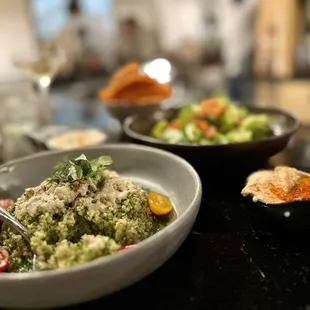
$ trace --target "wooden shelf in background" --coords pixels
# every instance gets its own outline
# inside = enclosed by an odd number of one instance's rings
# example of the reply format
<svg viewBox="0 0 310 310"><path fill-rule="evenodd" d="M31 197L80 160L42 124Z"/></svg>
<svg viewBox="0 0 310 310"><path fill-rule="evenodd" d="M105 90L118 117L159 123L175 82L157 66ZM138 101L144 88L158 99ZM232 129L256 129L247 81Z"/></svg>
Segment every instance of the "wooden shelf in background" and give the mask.
<svg viewBox="0 0 310 310"><path fill-rule="evenodd" d="M255 83L255 100L259 106L263 106L267 107L270 106L286 110L296 115L304 125L309 126L310 124L310 80L294 80L290 81L281 81L273 83L261 81Z"/></svg>
<svg viewBox="0 0 310 310"><path fill-rule="evenodd" d="M256 31L256 45L255 52L254 71L257 76L270 76L283 78L293 76L295 69L295 54L296 48L301 39L303 26L304 16L303 10L305 3L300 0L260 0L257 18Z"/></svg>

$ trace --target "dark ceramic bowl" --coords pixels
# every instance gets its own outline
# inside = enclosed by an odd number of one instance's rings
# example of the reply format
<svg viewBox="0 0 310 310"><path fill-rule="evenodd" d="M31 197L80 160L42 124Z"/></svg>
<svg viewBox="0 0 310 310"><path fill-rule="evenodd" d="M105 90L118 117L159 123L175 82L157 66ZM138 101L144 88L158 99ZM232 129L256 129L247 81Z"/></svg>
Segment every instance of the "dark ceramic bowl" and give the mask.
<svg viewBox="0 0 310 310"><path fill-rule="evenodd" d="M254 203L251 198L246 199L248 207L252 209L253 213L253 217L254 221L259 228L264 229L271 230L275 230L280 232L291 233L310 233L310 201L296 201L288 203L276 204L266 204L259 201ZM310 168L298 167L297 169L303 171L310 172Z"/></svg>
<svg viewBox="0 0 310 310"><path fill-rule="evenodd" d="M144 115L145 113L149 115L149 114L159 110L161 105L160 103L154 103L150 104L150 103L135 105L129 102L116 101L114 102L105 102L105 106L111 115L112 116L117 119L122 123L123 123L126 118L131 115Z"/></svg>
<svg viewBox="0 0 310 310"><path fill-rule="evenodd" d="M290 139L300 126L298 120L292 115L286 112L276 109L270 108L265 108L249 107L250 112L256 114L261 113L268 114L271 120L271 126L273 131L273 135L267 138L258 141L242 143L221 145L201 145L179 144L170 144L149 136L151 129L156 122L161 119L171 119L178 113L178 109L172 109L161 111L151 112L142 116L134 115L127 118L124 123L123 128L126 135L132 142L151 146L170 151L183 157L195 166L200 172L203 170L209 171L216 168L218 172L222 173L223 169L235 167L239 170L248 166L256 167L258 164L266 162L270 157L282 151L287 145Z"/></svg>
<svg viewBox="0 0 310 310"><path fill-rule="evenodd" d="M304 234L309 236L310 232L310 201L296 201L291 203L287 203L276 205L268 205L261 202L257 202L255 203L248 199L246 205L251 210L252 218L252 222L258 229L266 231L279 233L286 236L295 238L295 234Z"/></svg>
<svg viewBox="0 0 310 310"><path fill-rule="evenodd" d="M273 228L278 228L287 230L289 232L310 232L310 201L297 201L295 202L282 204L280 205L267 205L258 201L256 204L258 208L259 206L261 214L266 213L264 214L270 218L267 224L270 223L273 225Z"/></svg>

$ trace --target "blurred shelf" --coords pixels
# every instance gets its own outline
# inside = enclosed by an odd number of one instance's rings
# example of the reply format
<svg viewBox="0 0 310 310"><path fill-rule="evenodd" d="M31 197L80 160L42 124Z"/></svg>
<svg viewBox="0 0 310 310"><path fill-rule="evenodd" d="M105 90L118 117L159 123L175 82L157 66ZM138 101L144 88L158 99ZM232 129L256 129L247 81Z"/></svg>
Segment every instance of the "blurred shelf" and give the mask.
<svg viewBox="0 0 310 310"><path fill-rule="evenodd" d="M264 80L255 82L255 100L258 106L271 106L282 109L286 110L297 116L299 118L303 125L308 126L310 125L310 79L297 79L295 80L286 79L279 81L275 82L265 81Z"/></svg>

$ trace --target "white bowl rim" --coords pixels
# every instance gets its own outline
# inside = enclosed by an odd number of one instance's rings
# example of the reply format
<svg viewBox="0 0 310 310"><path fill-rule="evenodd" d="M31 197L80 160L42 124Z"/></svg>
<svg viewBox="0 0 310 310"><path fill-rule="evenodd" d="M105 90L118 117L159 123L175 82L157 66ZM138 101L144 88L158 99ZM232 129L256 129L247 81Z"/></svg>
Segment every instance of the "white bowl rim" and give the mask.
<svg viewBox="0 0 310 310"><path fill-rule="evenodd" d="M40 157L47 157L51 155L55 155L72 151L87 150L114 149L136 149L167 156L183 165L193 176L195 180L196 187L194 199L186 210L172 222L162 230L156 233L128 250L118 252L107 256L101 257L89 262L76 266L68 268L42 271L25 273L0 273L0 282L15 281L21 282L42 279L42 278L47 279L64 276L97 268L102 267L116 261L120 261L126 257L130 260L130 256L134 256L135 251L140 250L140 252L152 246L155 241L159 242L170 232L179 228L187 220L187 214L191 213L193 210L200 202L202 194L202 186L200 178L196 171L187 161L172 153L152 147L139 145L128 143L120 143L118 144L113 143L100 146L79 148L71 150L53 151L46 151L35 154L10 161L0 166L0 170L18 163Z"/></svg>

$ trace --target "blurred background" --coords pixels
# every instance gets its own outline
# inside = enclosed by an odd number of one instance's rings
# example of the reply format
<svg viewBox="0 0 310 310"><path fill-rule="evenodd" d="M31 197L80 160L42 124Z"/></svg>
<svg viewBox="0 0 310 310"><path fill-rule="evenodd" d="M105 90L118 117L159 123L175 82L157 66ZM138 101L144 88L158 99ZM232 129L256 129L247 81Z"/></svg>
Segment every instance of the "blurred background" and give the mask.
<svg viewBox="0 0 310 310"><path fill-rule="evenodd" d="M29 144L17 150L12 147L20 144L12 136L51 121L60 125L75 125L86 124L104 129L119 126L110 119L108 113L97 99L98 90L105 86L116 69L131 61L136 61L144 65L149 74L164 82L170 82L175 90L172 103L194 101L216 94L227 94L233 99L249 105L270 106L287 110L296 114L306 128L310 122L310 0L113 0L0 0L0 39L2 43L0 53L0 103L2 111L0 115L3 161L31 152Z"/></svg>

